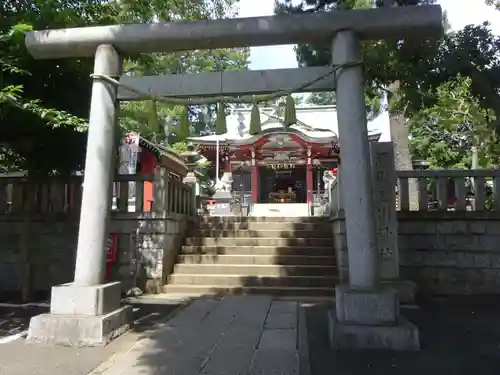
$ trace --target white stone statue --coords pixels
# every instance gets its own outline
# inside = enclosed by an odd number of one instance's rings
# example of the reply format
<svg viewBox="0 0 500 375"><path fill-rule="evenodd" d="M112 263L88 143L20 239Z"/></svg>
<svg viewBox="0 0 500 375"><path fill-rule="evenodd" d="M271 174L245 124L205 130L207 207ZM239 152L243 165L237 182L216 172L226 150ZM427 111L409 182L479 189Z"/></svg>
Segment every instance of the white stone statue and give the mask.
<svg viewBox="0 0 500 375"><path fill-rule="evenodd" d="M331 170L325 170L323 174L323 181L325 189L324 193L325 197L328 197L329 195L329 191L332 185L332 184L336 179L336 177Z"/></svg>
<svg viewBox="0 0 500 375"><path fill-rule="evenodd" d="M215 190L218 191L231 192L232 182L233 181L232 177L232 173L228 172L224 172L222 178L218 180L215 186Z"/></svg>

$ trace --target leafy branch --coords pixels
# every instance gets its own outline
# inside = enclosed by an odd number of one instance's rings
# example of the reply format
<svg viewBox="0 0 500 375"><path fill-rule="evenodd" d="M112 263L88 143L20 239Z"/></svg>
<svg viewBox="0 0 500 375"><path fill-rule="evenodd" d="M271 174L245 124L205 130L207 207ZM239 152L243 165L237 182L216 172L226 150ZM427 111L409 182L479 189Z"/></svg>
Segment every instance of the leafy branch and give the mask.
<svg viewBox="0 0 500 375"><path fill-rule="evenodd" d="M24 91L23 85L3 85L3 74L6 73L21 75L32 75L27 71L16 66L14 62L0 55L0 106L5 105L32 113L42 119L46 124L50 124L54 128L62 126L74 127L79 131L84 131L87 127L87 121L71 114L65 111L45 107L40 99L27 99L23 97ZM31 26L24 24L17 24L6 34L0 36L0 43L19 43L23 38L25 32L31 30Z"/></svg>

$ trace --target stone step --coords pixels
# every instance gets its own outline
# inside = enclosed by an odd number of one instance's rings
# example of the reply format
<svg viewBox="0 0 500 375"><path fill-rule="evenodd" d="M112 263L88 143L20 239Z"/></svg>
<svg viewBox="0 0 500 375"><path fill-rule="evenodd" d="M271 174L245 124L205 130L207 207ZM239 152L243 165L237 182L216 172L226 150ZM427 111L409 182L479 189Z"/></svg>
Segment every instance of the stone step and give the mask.
<svg viewBox="0 0 500 375"><path fill-rule="evenodd" d="M262 217L248 216L197 216L195 220L196 223L202 222L205 223L213 223L222 222L226 223L230 222L234 223L265 222L277 222L300 223L329 223L329 217L316 217L312 216L300 217L276 217L266 216Z"/></svg>
<svg viewBox="0 0 500 375"><path fill-rule="evenodd" d="M234 255L259 256L260 255L269 256L273 256L278 259L287 256L311 256L334 257L334 250L332 245L328 246L237 246L233 245L223 246L183 245L180 254L185 255L194 255L198 256L203 255L211 256Z"/></svg>
<svg viewBox="0 0 500 375"><path fill-rule="evenodd" d="M242 230L194 230L190 235L193 237L219 237L258 238L305 238L309 237L316 238L333 238L332 230L328 231L317 231L319 230L312 231L290 230L254 230L244 229Z"/></svg>
<svg viewBox="0 0 500 375"><path fill-rule="evenodd" d="M310 212L310 206L306 203L256 203L251 206L250 216L265 217L307 217Z"/></svg>
<svg viewBox="0 0 500 375"><path fill-rule="evenodd" d="M214 237L187 237L185 244L187 245L210 246L331 246L333 250L333 240L330 238L316 238L312 237L296 238L266 238L250 237L246 238L232 237L222 237L218 238Z"/></svg>
<svg viewBox="0 0 500 375"><path fill-rule="evenodd" d="M229 275L234 276L238 275L242 277L259 277L263 276L282 277L296 276L301 277L308 277L335 276L336 272L336 268L331 265L300 265L286 266L273 264L269 265L248 265L242 264L238 265L232 264L192 264L178 263L174 269L174 275L194 274L199 275Z"/></svg>
<svg viewBox="0 0 500 375"><path fill-rule="evenodd" d="M193 296L192 297L207 295L247 294L258 294L275 295L281 297L290 297L307 299L313 297L333 297L335 293L334 287L277 287L255 286L254 287L222 285L189 285L171 284L163 286L163 291L169 295Z"/></svg>
<svg viewBox="0 0 500 375"><path fill-rule="evenodd" d="M196 228L200 230L249 230L253 231L264 230L279 230L322 231L332 233L332 227L331 223L322 221L320 222L298 222L278 221L274 222L270 221L264 222L235 222L225 221L203 222L196 222Z"/></svg>
<svg viewBox="0 0 500 375"><path fill-rule="evenodd" d="M169 276L167 284L194 285L204 285L252 287L260 287L258 286L270 287L334 287L338 280L336 276L256 276L232 275L222 275L212 274L208 275L192 274L180 274L174 273Z"/></svg>
<svg viewBox="0 0 500 375"><path fill-rule="evenodd" d="M220 255L216 254L212 255L199 254L192 254L190 255L181 255L177 258L179 263L188 264L216 264L239 265L271 265L279 263L281 265L328 265L335 266L335 256L300 255L281 255L277 257L275 254L271 255Z"/></svg>

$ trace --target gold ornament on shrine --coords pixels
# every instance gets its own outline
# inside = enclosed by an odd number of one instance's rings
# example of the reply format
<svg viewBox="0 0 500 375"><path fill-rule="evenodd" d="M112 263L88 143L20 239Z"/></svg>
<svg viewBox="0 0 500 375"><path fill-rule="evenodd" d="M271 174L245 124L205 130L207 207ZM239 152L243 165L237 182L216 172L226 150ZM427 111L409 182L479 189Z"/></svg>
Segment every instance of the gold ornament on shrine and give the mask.
<svg viewBox="0 0 500 375"><path fill-rule="evenodd" d="M286 169L290 169L295 167L295 165L291 163L272 163L274 164L270 164L270 167L275 170Z"/></svg>

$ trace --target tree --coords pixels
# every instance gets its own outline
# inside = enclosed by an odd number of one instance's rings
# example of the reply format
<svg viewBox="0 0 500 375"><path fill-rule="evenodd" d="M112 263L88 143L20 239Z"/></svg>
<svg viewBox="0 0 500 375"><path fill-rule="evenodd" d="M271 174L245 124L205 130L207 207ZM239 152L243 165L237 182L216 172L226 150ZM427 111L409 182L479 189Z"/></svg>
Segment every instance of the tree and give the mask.
<svg viewBox="0 0 500 375"><path fill-rule="evenodd" d="M234 49L200 50L167 54L142 55L131 57L125 64L125 71L137 76L146 75L154 75L177 74L239 70L247 67L248 63L249 52L248 48L232 48ZM124 0L116 3L119 20L125 22L148 22L186 20L219 19L227 18L236 15L235 0L215 0L209 1L187 0L183 2L168 0L161 0L140 5L134 0ZM177 141L176 132L181 112L181 107L158 102L156 108L161 129L151 129L148 123L151 111L144 102L122 103L120 120L124 129L139 131L145 137L157 142L172 144ZM192 133L197 135L209 133L214 131L216 108L215 104L190 107L190 120Z"/></svg>
<svg viewBox="0 0 500 375"><path fill-rule="evenodd" d="M471 92L471 78L458 77L454 80L443 84L437 91L437 100L435 104L416 113L408 122L411 136L411 147L413 156L430 162L431 168L471 168L474 149L478 150L478 168L498 168L500 160L500 145L497 134L491 131L489 124L492 111L483 108L479 101Z"/></svg>
<svg viewBox="0 0 500 375"><path fill-rule="evenodd" d="M321 92L317 93L314 93L307 97L306 102L310 104L319 105L334 105L335 103L335 93L333 92Z"/></svg>
<svg viewBox="0 0 500 375"><path fill-rule="evenodd" d="M433 107L438 100L438 90L441 85L460 76L471 78L470 91L484 107L494 110L497 115L491 119L500 119L499 80L500 75L498 59L496 53L500 45L498 38L492 35L487 24L476 26L469 26L456 33L447 33L442 39L426 41L400 40L377 42L362 42L362 48L367 90L375 95L387 94L389 101L391 136L395 149L396 169L411 169L411 161L408 142L408 129L406 125L406 119L423 108ZM305 0L297 7L292 6L290 0L282 0L281 5L276 8L278 12L326 11L339 8L350 9L361 7L372 6L372 1L356 0ZM300 66L329 65L331 61L331 52L328 45L299 45L296 51ZM394 3L399 6L412 6L435 3L435 0L399 0ZM416 194L413 187L412 199L414 207ZM377 1L376 5L380 6L383 1Z"/></svg>
<svg viewBox="0 0 500 375"><path fill-rule="evenodd" d="M15 42L9 42L9 49L0 49L0 58L10 64L8 68L2 63L1 87L24 88L24 98L32 104L43 103L45 108L54 108L48 111L39 110L37 114L13 107L2 100L0 116L1 125L0 142L4 151L0 157L7 169L36 170L42 174L57 172L65 174L83 168L86 141L85 124L89 109L91 82L88 76L92 73L93 63L92 58L34 61L25 50L22 37ZM162 0L151 2L124 0L117 1L91 0L49 0L39 1L5 0L0 3L0 35L6 35L14 24L25 23L36 29L71 27L130 22L142 22L204 19L228 17L234 13L234 1L216 0L202 2L195 0L184 1ZM185 53L130 56L125 63L125 69L131 74L158 74L237 69L246 66L248 52L245 48L209 51L197 51ZM149 139L162 141L165 137L164 129L148 129L149 111L144 102L122 104L121 126L126 129L139 131ZM211 128L215 112L213 106L208 106L206 111L198 107L191 108L191 118L195 133L201 133L206 126L206 119L210 119L207 131ZM179 108L158 103L159 124L163 125L168 118L174 126L179 114ZM171 141L175 141L175 126L171 130ZM11 71L11 62L15 62L18 72Z"/></svg>
<svg viewBox="0 0 500 375"><path fill-rule="evenodd" d="M0 82L3 94L0 106L0 141L3 151L1 157L4 170L28 170L39 175L54 173L67 174L76 169L82 169L85 149L85 131L90 95L90 84L89 75L92 71L92 59L69 59L58 61L34 61L25 50L23 33L28 26L37 29L80 26L90 24L109 23L109 6L100 1L54 0L35 1L5 0L0 3L0 33L4 42L0 51L0 59L2 63Z"/></svg>

